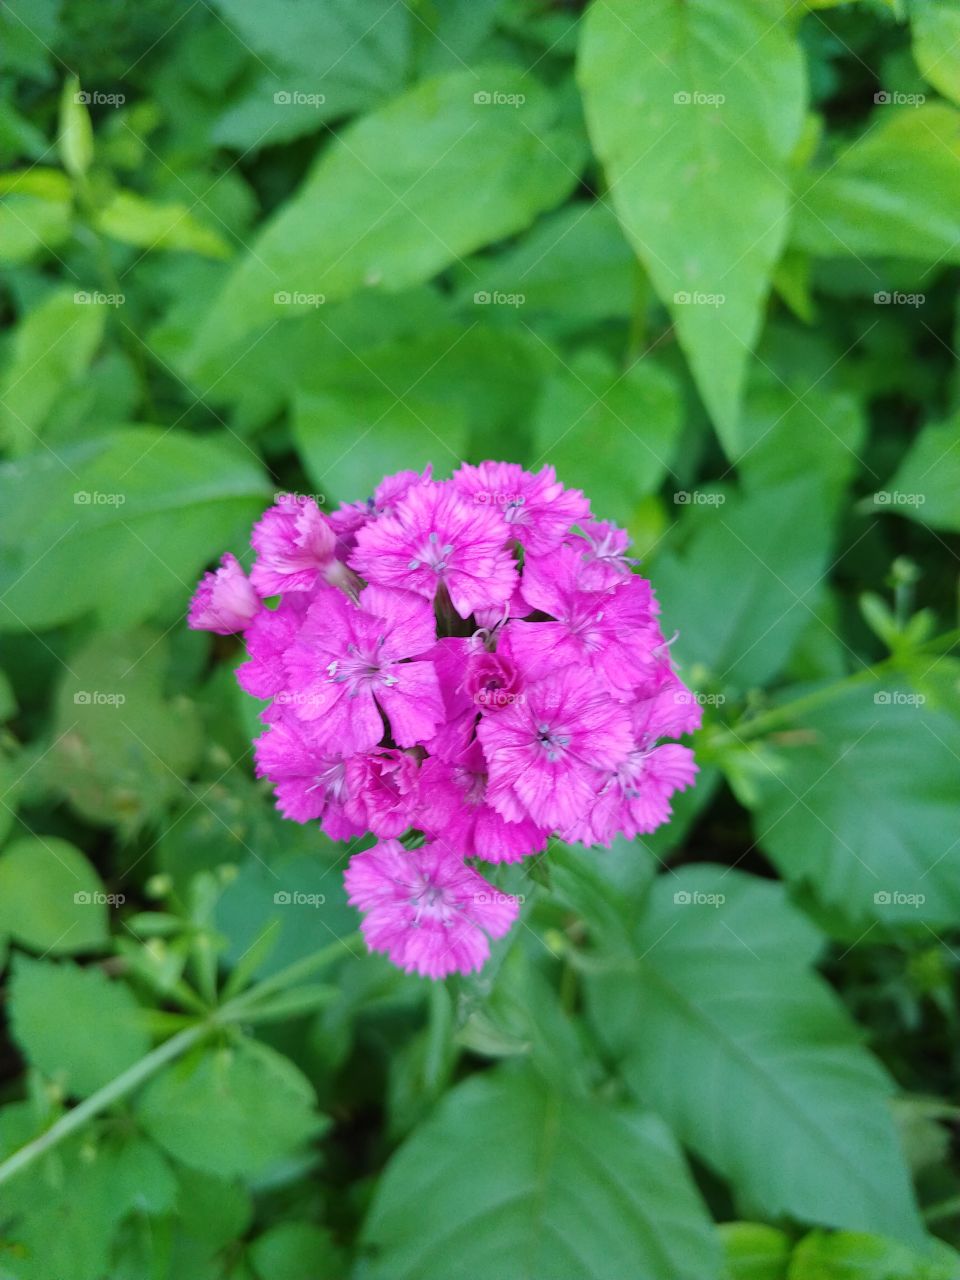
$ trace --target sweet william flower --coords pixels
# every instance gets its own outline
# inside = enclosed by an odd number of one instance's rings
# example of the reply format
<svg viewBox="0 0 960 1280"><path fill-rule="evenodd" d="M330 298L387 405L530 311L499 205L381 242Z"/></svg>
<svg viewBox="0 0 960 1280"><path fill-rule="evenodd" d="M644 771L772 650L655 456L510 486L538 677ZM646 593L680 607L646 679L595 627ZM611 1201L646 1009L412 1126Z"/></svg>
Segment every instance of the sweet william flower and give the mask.
<svg viewBox="0 0 960 1280"><path fill-rule="evenodd" d="M508 531L502 516L495 510L469 505L448 484L412 485L397 504L393 515L383 516L358 530L350 564L356 572L369 581L414 592L433 602L442 586L460 618L467 618L477 609L501 606L510 599L517 581L517 571L508 544Z"/></svg>
<svg viewBox="0 0 960 1280"><path fill-rule="evenodd" d="M698 727L702 708L674 671L651 585L636 574L626 533L591 517L586 497L559 484L551 467L532 475L513 463L462 466L451 481L435 481L430 470L387 476L368 499L339 507L329 517L308 499L283 499L259 520L252 537L257 557L249 582L232 556L202 580L191 605L190 624L243 635L248 657L235 671L243 689L268 703L259 714L267 730L255 741L256 772L272 782L280 812L297 822L318 821L331 840L371 833L380 843L351 859L346 878L351 901L363 912L367 943L407 971L433 978L477 969L517 916L517 901L495 890L469 862L515 863L545 850L551 835L598 845L650 832L670 816L672 796L694 780L693 753L673 739Z"/></svg>
<svg viewBox="0 0 960 1280"><path fill-rule="evenodd" d="M352 857L344 878L349 901L365 913L361 928L370 949L387 953L392 962L405 971L437 979L454 972L469 973L480 969L489 956L491 938L500 938L509 931L517 916L520 903L513 897L500 893L457 854L436 842L408 851L396 840L388 839Z"/></svg>
<svg viewBox="0 0 960 1280"><path fill-rule="evenodd" d="M253 587L236 558L228 553L222 557L220 567L204 575L193 596L189 607L188 624L192 629L205 630L224 635L242 631L249 626L261 609L260 601Z"/></svg>

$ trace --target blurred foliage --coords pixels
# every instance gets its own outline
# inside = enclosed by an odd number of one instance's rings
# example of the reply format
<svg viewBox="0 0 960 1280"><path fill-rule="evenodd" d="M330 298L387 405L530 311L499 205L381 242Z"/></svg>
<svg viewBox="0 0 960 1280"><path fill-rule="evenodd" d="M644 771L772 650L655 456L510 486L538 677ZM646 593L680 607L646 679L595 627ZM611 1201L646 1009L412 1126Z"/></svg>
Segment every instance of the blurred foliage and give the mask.
<svg viewBox="0 0 960 1280"><path fill-rule="evenodd" d="M0 709L0 954L6 966L0 1160L58 1124L63 1140L0 1182L0 1279L14 1280L849 1280L958 1280L960 1176L957 1160L960 670L956 650L960 488L960 407L954 361L960 234L960 4L955 0L592 0L165 0L8 0L0 16ZM704 702L700 779L667 830L607 852L555 848L502 878L526 899L524 922L481 975L434 988L363 954L339 879L348 850L279 818L251 769L255 716L233 687L238 643L185 631L184 608L196 577L226 547L248 561L248 525L280 489L334 503L366 496L386 470L488 458L547 463L630 531L660 596L676 659Z"/></svg>

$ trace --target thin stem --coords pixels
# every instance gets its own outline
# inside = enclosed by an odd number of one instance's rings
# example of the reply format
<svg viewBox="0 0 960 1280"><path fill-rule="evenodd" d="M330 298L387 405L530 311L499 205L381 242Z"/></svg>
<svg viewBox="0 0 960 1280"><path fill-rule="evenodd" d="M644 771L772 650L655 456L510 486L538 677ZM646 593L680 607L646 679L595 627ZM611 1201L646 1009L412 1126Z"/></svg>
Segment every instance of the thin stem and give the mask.
<svg viewBox="0 0 960 1280"><path fill-rule="evenodd" d="M0 1184L5 1182L79 1129L88 1121L131 1091L199 1041L211 1030L213 1024L210 1020L194 1025L178 1033L150 1052L104 1087L97 1091L61 1117L45 1132L18 1150L0 1165Z"/></svg>
<svg viewBox="0 0 960 1280"><path fill-rule="evenodd" d="M125 1071L58 1119L48 1130L15 1152L0 1164L0 1186L79 1129L87 1122L130 1093L159 1070L224 1025L243 1021L251 1005L255 1005L266 996L293 985L316 970L341 957L345 949L351 950L361 936L357 932L291 965L211 1012L202 1020L182 1030L151 1051Z"/></svg>

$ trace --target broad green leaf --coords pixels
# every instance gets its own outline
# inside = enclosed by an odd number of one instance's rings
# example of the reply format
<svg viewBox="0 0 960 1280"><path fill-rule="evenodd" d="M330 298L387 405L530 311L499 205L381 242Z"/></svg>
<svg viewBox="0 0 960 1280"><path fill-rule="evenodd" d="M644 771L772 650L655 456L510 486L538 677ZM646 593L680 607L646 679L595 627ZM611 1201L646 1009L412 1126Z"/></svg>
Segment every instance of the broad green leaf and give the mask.
<svg viewBox="0 0 960 1280"><path fill-rule="evenodd" d="M799 1242L792 1257L787 1280L958 1280L960 1276L960 1255L942 1241L931 1238L923 1246L913 1249L891 1240L869 1235L846 1232L835 1233L813 1232Z"/></svg>
<svg viewBox="0 0 960 1280"><path fill-rule="evenodd" d="M68 200L49 200L30 195L10 194L0 199L0 261L19 264L53 252L70 236L72 223L72 206Z"/></svg>
<svg viewBox="0 0 960 1280"><path fill-rule="evenodd" d="M44 954L67 955L100 948L107 939L107 895L96 871L79 850L65 840L50 836L37 836L19 840L7 847L0 856L0 936L9 935L18 943Z"/></svg>
<svg viewBox="0 0 960 1280"><path fill-rule="evenodd" d="M338 394L305 394L295 397L293 434L310 475L319 484L341 499L354 499L371 494L385 474L412 468L422 471L428 463L435 463L440 471L455 469L467 452L468 429L464 409L430 402L416 393L402 400L379 386L363 398Z"/></svg>
<svg viewBox="0 0 960 1280"><path fill-rule="evenodd" d="M918 258L937 263L960 263L960 242L956 212L960 196L960 111L937 102L914 107L877 106L864 133L823 168L804 174L798 189L792 243L822 257L884 257ZM883 293L887 286L881 272L876 271L876 292Z"/></svg>
<svg viewBox="0 0 960 1280"><path fill-rule="evenodd" d="M54 292L42 303L27 314L16 329L10 358L0 380L0 438L11 451L20 454L42 449L39 437L45 422L56 404L74 391L86 372L103 336L106 308L91 302L89 293L66 289Z"/></svg>
<svg viewBox="0 0 960 1280"><path fill-rule="evenodd" d="M235 538L248 536L250 523L268 503L271 492L254 457L240 443L192 436L178 430L138 426L118 430L0 467L0 629L44 628L94 611L102 622L119 627L132 624L175 604L184 609L201 568Z"/></svg>
<svg viewBox="0 0 960 1280"><path fill-rule="evenodd" d="M136 1106L139 1123L169 1154L195 1168L220 1175L259 1172L267 1165L295 1152L322 1130L321 1119L315 1112L313 1088L292 1062L265 1045L242 1042L235 1047L203 1050L169 1067L147 1085Z"/></svg>
<svg viewBox="0 0 960 1280"><path fill-rule="evenodd" d="M548 381L535 414L534 459L554 464L565 483L581 488L589 495L594 512L623 526L629 523L641 498L655 491L671 470L682 422L680 391L673 376L649 356L620 372L604 357L588 350Z"/></svg>
<svg viewBox="0 0 960 1280"><path fill-rule="evenodd" d="M129 191L118 191L97 212L96 223L99 230L116 240L148 250L163 249L191 251L213 258L230 257L230 246L219 232L198 219L187 204L157 204Z"/></svg>
<svg viewBox="0 0 960 1280"><path fill-rule="evenodd" d="M315 306L318 296L331 303L365 287L392 293L423 280L481 246L521 230L539 213L563 200L576 180L580 143L558 123L558 106L547 88L510 67L493 67L459 72L423 82L343 132L322 155L296 195L273 218L232 273L203 323L194 357L196 363L243 340L250 333ZM516 106L493 95L524 101Z"/></svg>
<svg viewBox="0 0 960 1280"><path fill-rule="evenodd" d="M913 6L910 15L914 58L924 78L942 94L956 103L960 103L960 9L953 0L924 0L920 4Z"/></svg>
<svg viewBox="0 0 960 1280"><path fill-rule="evenodd" d="M249 857L217 902L215 923L228 940L227 962L237 964L250 949L272 938L273 942L256 971L259 976L270 974L352 933L359 923L355 909L347 905L342 879L346 859L342 847L329 842L314 830L310 834L316 851L277 858L269 865L261 858Z"/></svg>
<svg viewBox="0 0 960 1280"><path fill-rule="evenodd" d="M770 6L759 0L656 0L641 10L630 0L594 0L587 16L580 47L579 76L591 138L608 177L610 199L628 237L671 315L698 387L730 457L738 451L737 417L747 359L758 333L772 273L784 246L790 201L786 162L799 136L806 102L803 57L784 4Z"/></svg>
<svg viewBox="0 0 960 1280"><path fill-rule="evenodd" d="M740 497L717 490L681 490L673 495L678 510L687 512L684 524L690 535L680 551L670 548L657 558L654 577L666 627L680 631L673 651L684 663L701 662L721 684L729 681L742 688L765 684L782 669L794 644L815 610L817 584L826 567L831 533L822 488L814 478L801 478Z"/></svg>
<svg viewBox="0 0 960 1280"><path fill-rule="evenodd" d="M960 756L960 721L900 679L881 679L856 685L796 716L787 742L778 748L774 763L759 776L760 795L753 821L758 844L770 855L784 878L808 885L823 902L838 909L849 921L951 925L960 910L960 867L951 853Z"/></svg>
<svg viewBox="0 0 960 1280"><path fill-rule="evenodd" d="M711 1280L720 1274L719 1252L712 1230L676 1146L663 1124L652 1115L551 1092L532 1074L502 1069L472 1078L454 1089L394 1156L380 1182L364 1228L363 1241L374 1253L367 1273L372 1280L473 1280L481 1275L500 1280L608 1280L612 1276L630 1276L640 1280ZM471 1175L462 1176L466 1160Z"/></svg>
<svg viewBox="0 0 960 1280"><path fill-rule="evenodd" d="M16 960L11 988L11 1013L13 1033L28 1062L60 1085L66 1096L84 1097L102 1087L148 1052L150 1045L139 1006L126 985L110 980L101 970L20 957Z"/></svg>
<svg viewBox="0 0 960 1280"><path fill-rule="evenodd" d="M340 1280L345 1272L345 1260L328 1231L309 1222L286 1222L272 1227L254 1241L249 1250L249 1257L258 1280Z"/></svg>
<svg viewBox="0 0 960 1280"><path fill-rule="evenodd" d="M133 834L162 815L167 804L183 795L183 777L190 773L201 749L200 727L195 707L184 697L172 702L161 691L169 665L168 648L160 634L145 630L123 635L99 635L95 641L71 656L55 694L52 747L37 766L42 780L52 793L62 796L89 822L114 824L126 834Z"/></svg>
<svg viewBox="0 0 960 1280"><path fill-rule="evenodd" d="M640 272L618 221L606 202L573 202L540 219L519 241L497 254L472 260L463 270L463 302L468 305L496 307L496 294L523 298L516 310L526 324L545 317L565 330L584 329L599 320L629 317L635 304L634 272ZM490 300L477 302L477 294Z"/></svg>
<svg viewBox="0 0 960 1280"><path fill-rule="evenodd" d="M786 901L781 886L704 863L658 878L636 937L634 959L611 958L607 970L587 979L592 1022L638 1098L655 1099L658 1110L681 1140L732 1185L739 1204L752 1213L915 1238L920 1230L906 1168L898 1146L887 1098L891 1085L880 1067L861 1046L857 1030L830 989L809 968L813 929Z"/></svg>
<svg viewBox="0 0 960 1280"><path fill-rule="evenodd" d="M873 496L873 510L879 513L905 516L923 525L949 532L960 532L960 414L942 423L926 426L911 447L895 473Z"/></svg>
<svg viewBox="0 0 960 1280"><path fill-rule="evenodd" d="M215 142L248 150L277 144L321 128L327 120L342 118L373 106L401 89L410 56L413 18L406 8L389 0L328 0L322 5L306 6L294 0L277 0L269 9L235 0L218 0L216 9L254 55L257 74L249 90L218 119L213 132Z"/></svg>
<svg viewBox="0 0 960 1280"><path fill-rule="evenodd" d="M791 1251L791 1239L782 1231L764 1224L743 1222L733 1222L720 1225L718 1229L724 1248L724 1252L730 1280L787 1280L787 1269Z"/></svg>

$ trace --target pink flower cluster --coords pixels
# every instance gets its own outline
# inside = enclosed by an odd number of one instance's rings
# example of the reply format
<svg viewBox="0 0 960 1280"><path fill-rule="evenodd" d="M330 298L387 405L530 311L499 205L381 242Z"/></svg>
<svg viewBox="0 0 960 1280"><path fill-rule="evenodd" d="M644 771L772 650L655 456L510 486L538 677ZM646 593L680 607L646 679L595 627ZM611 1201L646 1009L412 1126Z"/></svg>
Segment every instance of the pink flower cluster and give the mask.
<svg viewBox="0 0 960 1280"><path fill-rule="evenodd" d="M562 487L550 466L533 475L514 464L487 462L462 467L446 482L410 471L385 478L369 502L344 505L327 516L313 499L284 494L251 533L255 560L249 578L232 555L204 577L191 603L189 625L223 634L243 631L249 656L236 673L245 691L270 703L261 716L268 729L255 743L257 772L272 781L281 813L298 822L317 820L332 840L348 840L371 832L379 842L352 858L345 876L349 899L364 912L364 938L402 968L434 978L483 966L491 939L507 933L518 914L518 899L498 891L468 861L514 862L545 849L549 835L597 846L651 832L669 817L671 793L692 783L696 768L690 748L668 741L699 726L701 708L673 671L650 584L634 573L624 532L592 518L584 494Z"/></svg>

